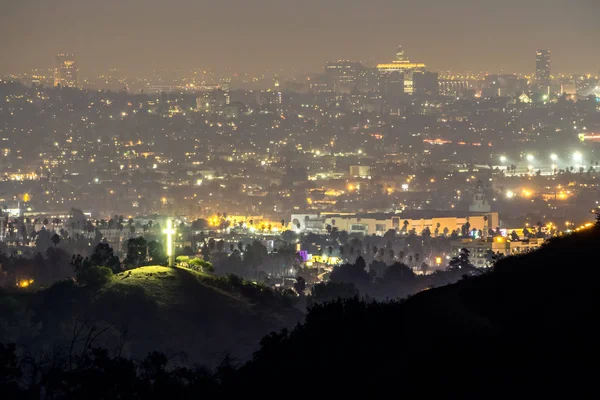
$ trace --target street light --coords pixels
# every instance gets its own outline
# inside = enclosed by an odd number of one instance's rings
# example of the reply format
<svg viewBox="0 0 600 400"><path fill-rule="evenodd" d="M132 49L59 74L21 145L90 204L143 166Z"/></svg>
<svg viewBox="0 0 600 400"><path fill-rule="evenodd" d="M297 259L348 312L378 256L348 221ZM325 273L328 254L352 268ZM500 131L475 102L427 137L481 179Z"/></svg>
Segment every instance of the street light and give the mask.
<svg viewBox="0 0 600 400"><path fill-rule="evenodd" d="M551 160L554 162L558 159L558 158L557 154L554 153L550 155Z"/></svg>
<svg viewBox="0 0 600 400"><path fill-rule="evenodd" d="M501 163L505 163L507 161L507 157L504 155L503 154L500 158Z"/></svg>
<svg viewBox="0 0 600 400"><path fill-rule="evenodd" d="M573 154L573 158L575 162L581 163L583 157L581 152L578 151Z"/></svg>
<svg viewBox="0 0 600 400"><path fill-rule="evenodd" d="M527 161L532 162L534 160L534 156L532 154L528 154L526 157Z"/></svg>

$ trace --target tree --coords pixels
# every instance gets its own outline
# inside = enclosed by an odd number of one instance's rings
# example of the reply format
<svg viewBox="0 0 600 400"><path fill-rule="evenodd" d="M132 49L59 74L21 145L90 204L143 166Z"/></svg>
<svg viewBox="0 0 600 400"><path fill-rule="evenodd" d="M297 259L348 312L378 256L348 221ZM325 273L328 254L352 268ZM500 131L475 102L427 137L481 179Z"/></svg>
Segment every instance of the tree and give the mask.
<svg viewBox="0 0 600 400"><path fill-rule="evenodd" d="M359 291L352 283L342 282L335 282L331 281L326 283L320 283L312 287L309 299L309 303L315 304L330 302L339 299L353 298L359 295Z"/></svg>
<svg viewBox="0 0 600 400"><path fill-rule="evenodd" d="M168 258L165 253L163 245L159 242L155 240L148 242L148 255L153 264L160 265L167 265L168 261Z"/></svg>
<svg viewBox="0 0 600 400"><path fill-rule="evenodd" d="M469 221L468 221L462 226L461 231L462 236L468 236L470 232L470 226L471 226Z"/></svg>
<svg viewBox="0 0 600 400"><path fill-rule="evenodd" d="M109 268L113 273L117 273L121 271L121 266L119 258L114 254L113 250L108 243L99 243L95 248L92 254L89 259L90 261L90 265L97 266L104 266Z"/></svg>
<svg viewBox="0 0 600 400"><path fill-rule="evenodd" d="M300 297L303 297L306 286L306 281L303 277L299 276L296 278L296 282L294 284L294 288Z"/></svg>
<svg viewBox="0 0 600 400"><path fill-rule="evenodd" d="M390 229L384 234L383 238L386 243L390 243L388 242L394 243L395 239L396 232L394 229Z"/></svg>
<svg viewBox="0 0 600 400"><path fill-rule="evenodd" d="M192 230L198 231L205 230L209 228L209 224L207 220L202 218L200 218L192 222L191 226Z"/></svg>
<svg viewBox="0 0 600 400"><path fill-rule="evenodd" d="M132 238L127 241L127 253L124 263L134 268L139 266L145 262L147 258L148 249L148 245L146 241L142 236L137 238Z"/></svg>
<svg viewBox="0 0 600 400"><path fill-rule="evenodd" d="M366 270L366 264L364 259L360 256L359 256L354 264L347 264L334 268L330 275L330 280L333 282L342 282L351 283L356 287L363 290L368 288L371 279Z"/></svg>
<svg viewBox="0 0 600 400"><path fill-rule="evenodd" d="M468 272L474 269L474 267L470 261L470 252L467 248L462 248L457 256L453 258L449 261L449 270L460 270Z"/></svg>
<svg viewBox="0 0 600 400"><path fill-rule="evenodd" d="M397 284L405 284L413 282L415 278L415 275L411 268L402 263L396 262L387 268L385 272L382 280L386 283Z"/></svg>
<svg viewBox="0 0 600 400"><path fill-rule="evenodd" d="M510 235L511 235L511 239L512 241L516 241L520 240L520 238L516 231L514 230L513 230Z"/></svg>
<svg viewBox="0 0 600 400"><path fill-rule="evenodd" d="M61 240L59 235L55 233L55 234L52 235L51 240L55 247L59 244Z"/></svg>
<svg viewBox="0 0 600 400"><path fill-rule="evenodd" d="M406 234L407 232L409 223L408 220L404 220L402 229L401 230L402 233Z"/></svg>
<svg viewBox="0 0 600 400"><path fill-rule="evenodd" d="M90 286L102 286L107 284L111 282L113 278L113 273L110 268L101 266L91 266L82 270L78 273L76 277L78 282L85 285Z"/></svg>
<svg viewBox="0 0 600 400"><path fill-rule="evenodd" d="M244 261L247 266L251 269L255 269L267 258L268 254L266 247L261 243L255 239L251 244L247 245L244 254Z"/></svg>
<svg viewBox="0 0 600 400"><path fill-rule="evenodd" d="M340 235L339 230L337 227L333 227L330 233L331 238L334 242L337 241Z"/></svg>

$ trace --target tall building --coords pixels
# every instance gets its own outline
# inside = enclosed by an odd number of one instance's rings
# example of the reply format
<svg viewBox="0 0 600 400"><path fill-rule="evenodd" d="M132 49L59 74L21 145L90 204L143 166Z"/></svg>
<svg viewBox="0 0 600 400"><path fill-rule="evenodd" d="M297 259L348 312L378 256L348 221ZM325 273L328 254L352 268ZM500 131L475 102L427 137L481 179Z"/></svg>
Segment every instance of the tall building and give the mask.
<svg viewBox="0 0 600 400"><path fill-rule="evenodd" d="M514 97L518 96L527 91L527 83L526 79L520 78L516 75L512 74L508 74L498 75L495 74L491 75L486 75L482 83L482 97L504 97L509 96Z"/></svg>
<svg viewBox="0 0 600 400"><path fill-rule="evenodd" d="M472 83L468 80L464 79L454 80L456 79L443 79L438 82L440 94L446 96L458 97L462 97L473 91L473 87Z"/></svg>
<svg viewBox="0 0 600 400"><path fill-rule="evenodd" d="M208 90L203 90L199 92L196 99L197 109L199 112L212 113L216 112L216 110L220 108L230 104L230 96L229 92L224 90L219 87L215 87Z"/></svg>
<svg viewBox="0 0 600 400"><path fill-rule="evenodd" d="M348 93L356 89L359 79L360 74L364 68L361 63L352 61L337 61L335 62L328 62L325 66L325 78L328 85L332 88L334 92L343 92Z"/></svg>
<svg viewBox="0 0 600 400"><path fill-rule="evenodd" d="M426 71L424 72L420 72L413 74L414 89L414 93L418 94L437 95L439 94L439 75L435 72Z"/></svg>
<svg viewBox="0 0 600 400"><path fill-rule="evenodd" d="M414 92L413 73L421 73L425 71L425 64L421 63L412 63L405 55L401 45L399 47L396 54L396 58L392 63L378 64L377 68L382 75L386 76L394 74L399 74L403 76L403 93L408 94L413 94Z"/></svg>
<svg viewBox="0 0 600 400"><path fill-rule="evenodd" d="M538 50L536 53L536 86L539 92L543 94L550 95L551 77L551 73L550 69L551 61L551 55L550 51L546 50Z"/></svg>
<svg viewBox="0 0 600 400"><path fill-rule="evenodd" d="M70 53L61 53L56 56L56 64L54 76L54 86L69 87L78 87L78 69L74 54Z"/></svg>

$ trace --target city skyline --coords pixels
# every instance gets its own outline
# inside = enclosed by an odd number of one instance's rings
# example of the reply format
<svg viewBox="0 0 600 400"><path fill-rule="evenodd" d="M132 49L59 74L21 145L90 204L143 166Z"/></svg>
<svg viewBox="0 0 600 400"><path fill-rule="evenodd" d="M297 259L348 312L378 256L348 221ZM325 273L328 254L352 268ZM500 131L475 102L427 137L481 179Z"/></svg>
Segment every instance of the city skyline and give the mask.
<svg viewBox="0 0 600 400"><path fill-rule="evenodd" d="M553 72L597 74L600 64L600 56L592 52L598 28L592 22L600 6L589 0L580 0L568 3L561 0L517 2L513 0L482 5L472 0L460 0L452 4L436 1L394 3L386 0L350 3L333 0L318 5L311 1L292 6L279 2L262 0L251 5L232 0L222 4L193 3L186 0L164 3L152 1L152 7L141 7L139 0L99 7L89 1L59 0L50 7L32 1L8 7L2 18L2 35L7 38L0 46L5 56L0 62L0 74L15 73L36 68L50 68L57 53L76 53L80 70L85 75L93 75L114 67L126 74L144 73L163 68L190 69L199 67L251 72L280 68L300 73L319 71L323 62L344 59L373 64L389 60L398 44L402 44L413 59L421 60L433 70L514 72L529 73L536 71L532 56L539 48L552 51ZM16 33L24 26L28 30L23 34Z"/></svg>

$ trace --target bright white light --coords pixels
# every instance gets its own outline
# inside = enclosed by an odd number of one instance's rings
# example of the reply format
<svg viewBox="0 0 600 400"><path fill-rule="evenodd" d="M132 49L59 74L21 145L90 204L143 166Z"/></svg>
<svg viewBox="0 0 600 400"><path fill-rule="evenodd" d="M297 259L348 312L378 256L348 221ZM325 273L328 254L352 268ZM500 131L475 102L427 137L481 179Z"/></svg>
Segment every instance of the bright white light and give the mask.
<svg viewBox="0 0 600 400"><path fill-rule="evenodd" d="M558 156L557 155L553 153L553 154L550 155L550 157L552 161L556 161L558 158Z"/></svg>
<svg viewBox="0 0 600 400"><path fill-rule="evenodd" d="M506 198L511 199L515 196L514 192L510 190L509 189L506 193Z"/></svg>
<svg viewBox="0 0 600 400"><path fill-rule="evenodd" d="M500 161L503 163L505 163L507 161L507 157L503 155L500 157Z"/></svg>
<svg viewBox="0 0 600 400"><path fill-rule="evenodd" d="M530 154L529 153L526 157L527 161L532 162L534 160L534 156Z"/></svg>
<svg viewBox="0 0 600 400"><path fill-rule="evenodd" d="M581 162L583 157L581 153L577 151L573 155L573 159L577 162Z"/></svg>
<svg viewBox="0 0 600 400"><path fill-rule="evenodd" d="M173 255L173 235L175 234L175 230L173 228L173 223L172 219L167 219L166 227L167 228L163 230L163 232L167 237L167 248L166 255L170 257Z"/></svg>

